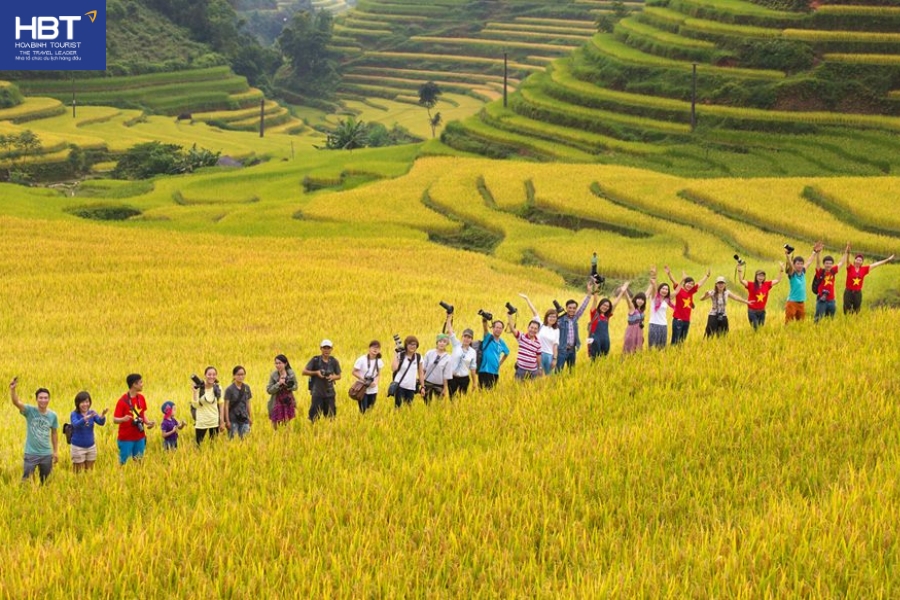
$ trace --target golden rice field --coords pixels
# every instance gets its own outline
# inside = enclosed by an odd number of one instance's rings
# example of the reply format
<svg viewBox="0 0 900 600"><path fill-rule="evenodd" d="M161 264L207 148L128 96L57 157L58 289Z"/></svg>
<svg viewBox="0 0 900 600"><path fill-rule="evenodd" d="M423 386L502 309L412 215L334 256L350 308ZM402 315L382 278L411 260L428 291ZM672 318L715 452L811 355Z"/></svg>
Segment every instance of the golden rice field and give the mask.
<svg viewBox="0 0 900 600"><path fill-rule="evenodd" d="M226 382L234 364L245 365L254 393L254 426L249 440L195 449L188 429L176 454L162 454L160 432L152 429L144 464L117 467L114 426L98 430L99 459L95 472L75 477L66 448L47 486L19 485L25 423L7 399L0 413L0 566L0 597L531 597L896 597L900 591L896 526L900 511L900 416L896 370L900 333L895 312L872 309L874 302L896 300L899 269L887 265L867 278L864 315L785 327L780 318L787 283L774 289L766 329L752 335L740 306L729 305L733 331L725 340L702 341L705 304L699 304L686 346L623 359L624 306L612 320L613 355L591 366L582 352L574 374L517 386L507 363L498 391L396 412L382 393L373 412L362 417L346 396L350 368L372 337L388 345L392 333L418 335L427 350L441 326L440 299L457 305L457 327L476 326L479 307L502 315L503 303L526 291L540 308L581 294L560 276L585 273L593 250L612 281L633 277L642 288L650 265L732 276L735 251L774 275L785 241L805 251L820 237L836 255L847 240L874 259L896 251L895 179L692 180L621 167L534 164L455 158L417 158L417 146L336 154L298 148L297 156L260 146L259 152L285 158L242 170L211 170L147 183L88 182L70 196L51 190L0 185L0 380L18 375L23 398L41 384L52 389L51 407L66 421L75 393L86 387L99 408L114 405L129 372L142 372L153 418L164 400L175 400L181 418L188 418L189 376L212 363ZM346 373L338 388L338 417L312 426L301 418L277 433L266 423L264 386L275 354L285 353L299 370L328 336ZM82 220L68 211L96 205L135 207L143 214L120 224ZM487 230L497 245L472 253L432 242L473 228ZM341 190L303 191L303 179L336 180L378 179ZM107 118L71 131L111 141L122 126ZM802 195L807 186L828 195L835 207L823 208ZM232 143L256 152L247 133L220 132ZM185 135L178 125L159 124L161 135ZM153 135L154 122L138 125L140 135ZM299 416L308 398L301 385Z"/></svg>

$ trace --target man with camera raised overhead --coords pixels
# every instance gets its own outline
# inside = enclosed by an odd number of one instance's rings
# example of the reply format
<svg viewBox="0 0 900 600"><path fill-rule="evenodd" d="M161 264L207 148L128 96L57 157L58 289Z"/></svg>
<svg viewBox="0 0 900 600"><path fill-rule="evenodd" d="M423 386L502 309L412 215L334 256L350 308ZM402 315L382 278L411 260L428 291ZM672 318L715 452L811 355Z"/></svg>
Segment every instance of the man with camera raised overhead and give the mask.
<svg viewBox="0 0 900 600"><path fill-rule="evenodd" d="M142 376L138 374L131 374L125 379L129 389L118 401L115 409L113 421L119 425L118 438L118 444L120 456L120 464L124 465L130 457L137 462L142 459L146 446L146 436L145 429L154 427L156 422L147 420L145 413L147 406L146 400L142 394L143 384Z"/></svg>
<svg viewBox="0 0 900 600"><path fill-rule="evenodd" d="M481 389L486 390L492 389L499 380L499 369L510 353L508 346L500 337L504 328L504 322L500 320L493 320L493 314L480 310L479 314L482 318L484 338L481 344L482 359L478 371L478 384ZM489 322L493 323L489 331Z"/></svg>
<svg viewBox="0 0 900 600"><path fill-rule="evenodd" d="M824 247L823 242L817 242L813 248L813 253L807 260L800 256L792 256L795 248L788 244L784 244L785 256L785 271L790 285L790 289L785 308L785 324L794 320L801 321L805 318L806 286L806 271L812 264L814 259Z"/></svg>
<svg viewBox="0 0 900 600"><path fill-rule="evenodd" d="M331 356L333 344L330 340L326 339L320 343L320 355L312 358L307 364L303 371L303 376L311 377L311 404L309 412L309 418L313 423L322 415L332 418L336 416L336 395L334 382L341 379L341 368L337 359Z"/></svg>

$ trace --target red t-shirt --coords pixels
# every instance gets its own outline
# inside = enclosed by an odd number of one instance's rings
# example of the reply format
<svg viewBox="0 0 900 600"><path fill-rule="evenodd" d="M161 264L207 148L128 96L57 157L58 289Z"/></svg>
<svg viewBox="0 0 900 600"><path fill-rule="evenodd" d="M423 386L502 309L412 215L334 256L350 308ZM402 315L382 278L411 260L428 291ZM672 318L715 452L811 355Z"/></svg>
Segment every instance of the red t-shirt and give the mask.
<svg viewBox="0 0 900 600"><path fill-rule="evenodd" d="M141 431L134 425L133 420L119 423L118 439L122 441L138 441L146 437L145 432ZM129 397L126 392L118 401L114 413L114 417L119 418L129 415L134 415L128 403ZM131 400L132 404L137 410L141 418L144 419L147 406L145 398L141 394L137 394L136 397Z"/></svg>
<svg viewBox="0 0 900 600"><path fill-rule="evenodd" d="M838 266L833 266L827 271L823 268L816 269L816 277L822 276L824 273L824 278L818 292L818 297L828 301L835 299L835 276L838 271Z"/></svg>
<svg viewBox="0 0 900 600"><path fill-rule="evenodd" d="M863 266L858 269L853 265L850 265L847 270L846 289L853 291L861 291L863 286L864 279L868 274L870 270L870 265Z"/></svg>
<svg viewBox="0 0 900 600"><path fill-rule="evenodd" d="M692 309L694 308L693 296L698 292L699 287L695 285L689 292L681 286L676 294L673 309L673 318L690 323Z"/></svg>
<svg viewBox="0 0 900 600"><path fill-rule="evenodd" d="M748 290L748 299L749 303L748 310L765 310L766 308L769 293L773 285L773 281L765 281L760 285L755 280L747 282L744 287Z"/></svg>

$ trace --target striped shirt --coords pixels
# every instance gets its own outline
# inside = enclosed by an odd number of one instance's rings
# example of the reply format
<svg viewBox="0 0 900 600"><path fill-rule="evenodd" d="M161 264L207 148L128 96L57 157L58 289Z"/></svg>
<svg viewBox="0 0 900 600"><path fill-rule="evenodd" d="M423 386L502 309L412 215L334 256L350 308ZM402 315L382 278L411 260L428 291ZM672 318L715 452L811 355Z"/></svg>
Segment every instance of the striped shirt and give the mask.
<svg viewBox="0 0 900 600"><path fill-rule="evenodd" d="M526 371L536 371L540 362L541 350L540 340L536 337L531 339L526 335L516 330L515 335L519 345L516 365Z"/></svg>

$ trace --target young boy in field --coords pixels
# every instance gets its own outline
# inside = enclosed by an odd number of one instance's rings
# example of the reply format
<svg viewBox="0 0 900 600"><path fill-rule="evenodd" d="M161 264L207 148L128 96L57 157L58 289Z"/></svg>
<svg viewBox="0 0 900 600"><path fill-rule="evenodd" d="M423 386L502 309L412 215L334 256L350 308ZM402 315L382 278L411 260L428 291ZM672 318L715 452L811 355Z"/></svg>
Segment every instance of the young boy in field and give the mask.
<svg viewBox="0 0 900 600"><path fill-rule="evenodd" d="M58 462L58 419L56 413L48 409L50 398L50 392L45 388L39 388L35 394L37 406L27 405L21 402L17 394L18 377L11 381L9 388L12 402L27 421L27 428L24 458L23 482L28 481L33 475L35 470L39 470L39 478L42 485L52 471L53 465Z"/></svg>
<svg viewBox="0 0 900 600"><path fill-rule="evenodd" d="M170 401L165 401L161 408L164 417L161 423L161 429L163 440L163 446L164 450L173 450L177 449L178 441L178 431L184 427L186 423L177 421L175 417L175 412L176 408L174 402Z"/></svg>

